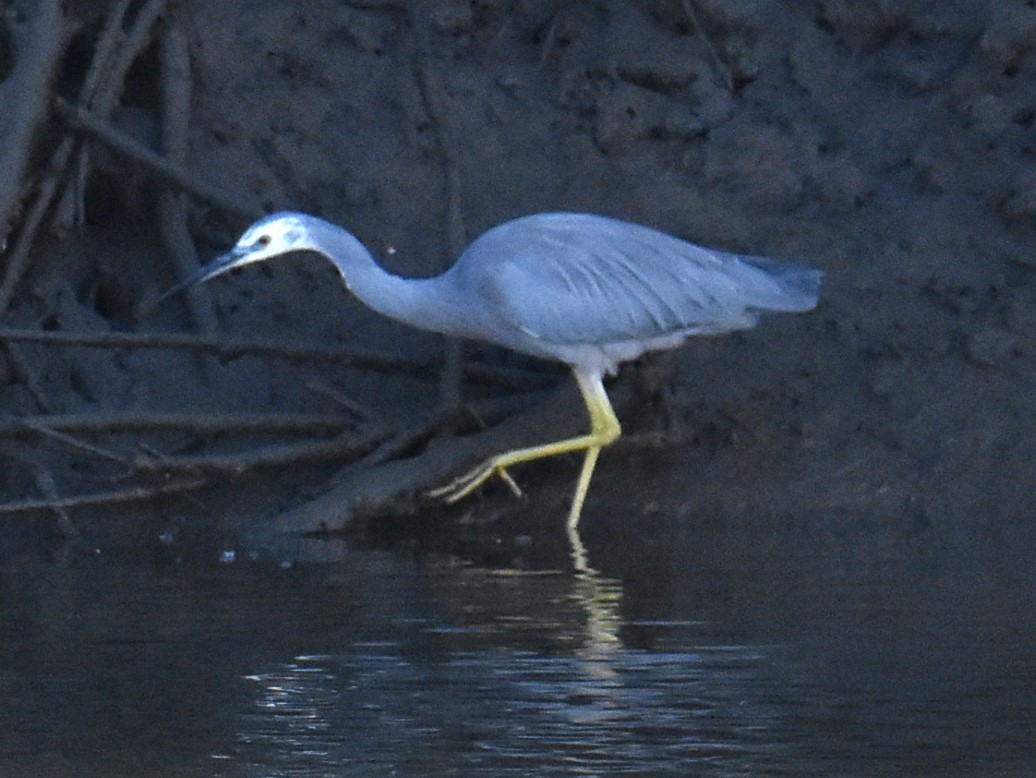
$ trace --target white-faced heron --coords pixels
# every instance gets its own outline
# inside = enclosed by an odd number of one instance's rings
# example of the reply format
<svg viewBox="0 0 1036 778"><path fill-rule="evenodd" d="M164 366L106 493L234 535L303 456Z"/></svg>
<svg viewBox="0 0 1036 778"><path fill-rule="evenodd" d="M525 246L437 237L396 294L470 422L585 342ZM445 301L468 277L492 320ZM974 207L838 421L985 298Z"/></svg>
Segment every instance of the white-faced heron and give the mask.
<svg viewBox="0 0 1036 778"><path fill-rule="evenodd" d="M803 266L704 248L643 226L585 213L543 213L515 219L489 230L468 247L453 266L441 275L425 279L401 278L384 271L358 239L344 229L311 215L282 211L259 220L244 233L234 248L185 280L175 291L242 266L296 251L314 251L333 261L349 290L365 304L383 315L422 329L496 344L534 356L564 362L571 367L589 413L590 433L568 439L499 454L432 494L453 503L471 492L497 472L514 486L505 470L513 464L575 451L586 451L568 519L569 532L575 531L600 449L614 441L622 432L602 383L603 375L648 351L674 348L690 336L715 334L753 327L761 313L809 311L818 301L821 272Z"/></svg>

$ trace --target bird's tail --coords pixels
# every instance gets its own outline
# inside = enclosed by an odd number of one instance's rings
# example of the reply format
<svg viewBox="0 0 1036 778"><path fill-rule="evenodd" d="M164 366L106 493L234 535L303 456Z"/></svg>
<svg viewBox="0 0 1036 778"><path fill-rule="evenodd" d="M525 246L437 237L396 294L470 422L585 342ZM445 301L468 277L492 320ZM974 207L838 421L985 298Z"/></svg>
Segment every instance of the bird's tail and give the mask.
<svg viewBox="0 0 1036 778"><path fill-rule="evenodd" d="M741 262L764 272L770 283L758 304L761 309L784 312L804 312L813 309L818 303L823 274L821 271L801 265L754 256L738 256Z"/></svg>

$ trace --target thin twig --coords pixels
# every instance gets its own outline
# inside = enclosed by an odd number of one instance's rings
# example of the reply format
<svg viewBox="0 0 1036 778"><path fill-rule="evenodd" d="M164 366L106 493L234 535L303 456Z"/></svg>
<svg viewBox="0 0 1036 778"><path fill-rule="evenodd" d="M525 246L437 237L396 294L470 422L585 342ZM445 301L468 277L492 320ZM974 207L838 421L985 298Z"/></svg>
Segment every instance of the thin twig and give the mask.
<svg viewBox="0 0 1036 778"><path fill-rule="evenodd" d="M177 165L186 165L188 153L188 129L191 99L191 82L190 59L187 40L180 26L173 21L165 25L165 32L161 42L162 136L162 150L166 158Z"/></svg>
<svg viewBox="0 0 1036 778"><path fill-rule="evenodd" d="M133 0L115 0L112 5L93 51L93 56L78 97L86 104L92 104L102 82L113 69L113 63L120 43L125 38L124 23L125 12Z"/></svg>
<svg viewBox="0 0 1036 778"><path fill-rule="evenodd" d="M253 220L262 214L255 207L244 203L231 194L211 185L184 169L143 146L127 134L113 127L81 106L75 105L61 98L55 98L54 109L58 116L72 127L88 134L112 150L145 167L153 173L175 187L217 207L231 214Z"/></svg>
<svg viewBox="0 0 1036 778"><path fill-rule="evenodd" d="M104 27L98 37L90 64L79 92L79 101L86 105L92 104L102 83L112 69L118 52L119 45L125 38L123 18L132 0L115 0L109 10ZM81 228L85 222L85 193L89 164L89 149L80 149L72 174L73 178L70 186L66 187L63 201L56 210L55 219L57 223L69 224L73 221Z"/></svg>
<svg viewBox="0 0 1036 778"><path fill-rule="evenodd" d="M166 11L168 6L175 4L175 0L149 0L136 10L131 27L122 41L116 56L94 92L89 98L90 107L106 118L121 98L126 76L135 61L150 43L156 23ZM126 20L123 12L121 24L125 25Z"/></svg>
<svg viewBox="0 0 1036 778"><path fill-rule="evenodd" d="M434 434L445 427L454 425L462 409L441 407L429 415L421 424L402 430L387 440L365 457L349 465L348 470L370 467L395 458L416 445L431 438Z"/></svg>
<svg viewBox="0 0 1036 778"><path fill-rule="evenodd" d="M375 448L385 437L385 432L377 431L363 435L342 435L332 439L293 444L274 445L250 449L242 453L224 454L204 454L185 456L166 455L141 458L133 465L141 472L155 471L162 472L182 471L219 473L239 475L258 468L294 465L304 461L317 461L360 457Z"/></svg>
<svg viewBox="0 0 1036 778"><path fill-rule="evenodd" d="M134 10L131 27L127 14L133 4L120 0L110 14L105 32L106 38L96 53L87 79L80 91L79 103L86 106L102 120L107 120L123 93L126 76L134 62L150 43L156 23L173 0L149 0ZM59 200L60 205L54 223L65 225L69 224L69 211L73 210L75 224L83 226L82 198L89 167L89 147L80 147L75 167L76 174L65 182L65 189Z"/></svg>
<svg viewBox="0 0 1036 778"><path fill-rule="evenodd" d="M440 408L432 412L420 423L400 431L365 456L347 465L335 475L334 482L338 483L356 477L358 473L396 459L430 440L435 436L456 426L457 422L465 416L474 416L483 425L498 421L532 405L542 397L541 392L528 395L516 395L483 401L453 408Z"/></svg>
<svg viewBox="0 0 1036 778"><path fill-rule="evenodd" d="M40 226L46 213L50 206L73 149L72 139L66 138L61 142L51 158L34 200L23 221L16 241L7 259L2 283L0 283L0 317L6 312L13 297L14 291L28 267L31 249Z"/></svg>
<svg viewBox="0 0 1036 778"><path fill-rule="evenodd" d="M357 418L378 425L383 425L383 419L370 408L357 402L343 393L320 381L307 381L305 385L306 389L344 409Z"/></svg>
<svg viewBox="0 0 1036 778"><path fill-rule="evenodd" d="M154 452L134 464L138 471L174 472L179 471L217 473L239 475L255 469L293 465L306 461L338 460L351 460L335 480L375 466L395 458L429 439L459 415L471 411L467 408L439 410L427 418L424 423L402 431L390 438L383 430L372 430L360 435L340 435L332 439L305 443L273 445L232 454L209 454L178 456ZM531 401L528 395L481 402L476 411L486 417L495 418L513 413L516 408L526 407Z"/></svg>
<svg viewBox="0 0 1036 778"><path fill-rule="evenodd" d="M200 435L216 433L239 434L264 434L287 433L301 435L339 430L348 425L348 421L340 415L292 413L195 413L99 412L95 413L44 415L20 418L0 418L0 437L17 436L32 432L47 433L110 434L124 432L179 432Z"/></svg>
<svg viewBox="0 0 1036 778"><path fill-rule="evenodd" d="M35 199L29 209L6 265L3 280L0 284L0 317L7 311L16 287L27 270L32 246L44 218L66 178L69 162L76 147L72 137L65 137L51 156ZM95 63L91 69L98 69L97 88L90 98L91 105L98 107L100 116L107 117L121 93L123 79L133 61L146 43L149 30L168 0L152 0L137 14L135 26L126 39L127 43L121 58L117 58L111 68L107 68L108 51L101 51L102 60ZM105 68L111 71L107 86L102 89ZM65 202L71 202L74 198L60 198ZM62 221L60 212L54 219ZM92 85L95 79L88 78Z"/></svg>
<svg viewBox="0 0 1036 778"><path fill-rule="evenodd" d="M385 372L400 372L427 380L438 362L401 357L380 352L351 349L338 349L283 342L176 333L76 332L22 329L0 327L0 342L33 342L59 346L110 349L185 349L220 354L229 359L246 354L260 355L292 362L333 362L354 368ZM555 370L542 371L473 363L467 363L464 373L479 382L521 390L541 388L557 383L561 375Z"/></svg>
<svg viewBox="0 0 1036 778"><path fill-rule="evenodd" d="M733 77L729 68L723 61L699 20L694 7L694 0L683 0L682 5L684 12L699 38L703 43L721 80L723 85L727 92L733 91Z"/></svg>
<svg viewBox="0 0 1036 778"><path fill-rule="evenodd" d="M51 405L39 384L38 378L19 348L15 347L12 343L4 342L4 347L21 383L32 396L40 410L48 413L51 409Z"/></svg>
<svg viewBox="0 0 1036 778"><path fill-rule="evenodd" d="M53 511L57 518L58 527L68 542L76 545L80 540L81 536L67 511L65 506L60 504L56 485L50 473L39 463L34 462L31 466L34 481L47 500L51 502Z"/></svg>
<svg viewBox="0 0 1036 778"><path fill-rule="evenodd" d="M461 183L458 160L452 145L452 135L447 118L449 114L441 73L432 56L433 49L429 31L432 26L421 12L411 17L411 27L416 33L416 78L426 112L433 128L443 165L446 214L447 255L451 257L459 256L467 244L467 231L464 224L461 203ZM463 355L463 342L456 338L447 338L444 363L440 383L440 402L446 409L459 407L462 399ZM419 10L424 11L429 5L418 3Z"/></svg>
<svg viewBox="0 0 1036 778"><path fill-rule="evenodd" d="M20 207L24 193L23 180L32 148L40 126L47 116L49 90L63 48L65 27L59 0L44 0L38 3L23 39L15 42L19 51L14 70L0 88L0 102L5 106L0 124L0 136L4 139L0 151L0 254Z"/></svg>
<svg viewBox="0 0 1036 778"><path fill-rule="evenodd" d="M348 466L338 474L327 492L312 500L292 507L277 515L251 526L249 532L257 542L273 542L287 535L296 536L301 533L341 530L357 522L388 514L415 510L428 499L421 496L433 485L444 483L476 462L501 451L529 445L546 431L567 430L578 416L574 411L575 395L572 385L566 384L523 411L510 416L503 422L478 433L433 442L423 451L405 459L395 458L376 465L362 459Z"/></svg>
<svg viewBox="0 0 1036 778"><path fill-rule="evenodd" d="M190 62L187 40L179 26L172 22L167 27L161 42L162 118L162 147L166 160L184 170L188 161L188 123L190 115ZM163 241L174 262L177 277L186 278L199 267L198 255L187 225L188 210L186 194L181 191L163 191L159 197L159 220ZM217 329L217 321L211 297L206 287L196 285L186 296L194 331L213 334Z"/></svg>
<svg viewBox="0 0 1036 778"><path fill-rule="evenodd" d="M203 486L209 482L206 478L194 477L152 486L137 486L121 490L68 497L57 497L41 499L33 499L4 503L0 503L0 514L26 513L41 510L49 510L72 509L91 506L115 504L121 502L152 499L157 496L186 491Z"/></svg>
<svg viewBox="0 0 1036 778"><path fill-rule="evenodd" d="M81 101L88 101L101 119L106 119L121 94L123 81L132 63L147 44L151 33L151 28L170 0L150 0L136 14L133 27L125 37L123 46L115 56L105 47L92 66L88 77L80 96ZM72 137L65 137L51 156L46 172L20 231L17 241L6 264L3 280L0 284L0 316L8 309L16 287L27 270L32 246L45 214L49 211L60 187L66 184L69 162L76 147ZM63 207L57 209L54 222L68 221L63 214L76 210L72 205L76 198L74 194L82 190L77 181L72 181L67 196L59 197ZM116 31L111 34L117 38L123 27L115 23L116 14L111 14L109 28ZM116 9L120 20L128 5L122 2ZM85 177L85 161L80 167L80 180Z"/></svg>
<svg viewBox="0 0 1036 778"><path fill-rule="evenodd" d="M368 351L338 349L270 341L250 340L213 336L169 333L73 332L0 328L0 342L32 342L66 346L111 349L186 349L221 354L228 358L245 354L258 354L294 362L307 361L324 361L335 362L354 367L382 371L399 371L425 376L433 363Z"/></svg>
<svg viewBox="0 0 1036 778"><path fill-rule="evenodd" d="M125 466L132 466L131 462L126 458L111 452L101 447L87 443L71 435L40 423L39 420L48 417L35 417L17 420L23 430L30 430L42 436L50 438L78 451L84 451L99 458L114 461Z"/></svg>

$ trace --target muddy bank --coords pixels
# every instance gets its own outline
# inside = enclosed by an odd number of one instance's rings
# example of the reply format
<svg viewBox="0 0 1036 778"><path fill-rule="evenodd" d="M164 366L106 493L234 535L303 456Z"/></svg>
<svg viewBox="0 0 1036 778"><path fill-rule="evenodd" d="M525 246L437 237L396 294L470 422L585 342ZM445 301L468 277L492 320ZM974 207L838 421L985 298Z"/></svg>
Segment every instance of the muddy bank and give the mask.
<svg viewBox="0 0 1036 778"><path fill-rule="evenodd" d="M1036 11L1024 2L949 4L866 2L666 2L339 2L208 4L143 3L124 19L118 8L19 2L0 36L0 211L6 246L0 300L4 327L0 406L9 418L0 488L11 512L1 525L11 548L56 548L77 532L87 546L185 543L202 533L264 545L274 536L402 517L479 520L503 514L502 535L560 521L579 463L532 465L516 474L529 496L523 503L497 487L449 511L415 497L484 452L584 427L583 411L562 370L477 345L468 346L464 393L481 413L436 417L441 339L382 320L346 295L330 270L313 257L294 257L214 283L188 300L151 308L160 291L230 244L253 215L285 207L318 213L353 230L391 270L404 275L434 275L480 232L515 215L546 210L587 210L641 222L708 246L805 262L825 271L823 302L812 315L771 319L754 331L703 341L625 369L612 389L629 441L603 453L584 516L587 536L604 540L630 519L690 530L707 526L919 535L939 541L1028 520L1033 484L1036 179L1032 174ZM210 338L154 349L129 336L158 332ZM26 332L91 334L100 339L87 345L26 340ZM119 492L131 502L81 504L75 499ZM65 508L28 511L27 500Z"/></svg>

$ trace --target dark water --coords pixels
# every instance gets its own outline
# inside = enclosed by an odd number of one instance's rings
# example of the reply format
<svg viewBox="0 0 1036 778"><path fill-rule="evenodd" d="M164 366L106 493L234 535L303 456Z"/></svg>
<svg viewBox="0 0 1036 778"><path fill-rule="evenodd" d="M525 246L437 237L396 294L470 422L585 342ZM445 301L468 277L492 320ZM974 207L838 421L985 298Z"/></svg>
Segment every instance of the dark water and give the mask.
<svg viewBox="0 0 1036 778"><path fill-rule="evenodd" d="M339 562L298 564L290 569L241 562L188 567L108 562L103 555L62 569L34 563L8 565L0 574L0 775L332 776L337 775L1025 775L1036 769L1036 584L1029 541L987 534L940 547L929 538L788 536L765 539L684 533L678 536L587 545L598 572L489 570L443 554L359 550L330 545L319 551Z"/></svg>

